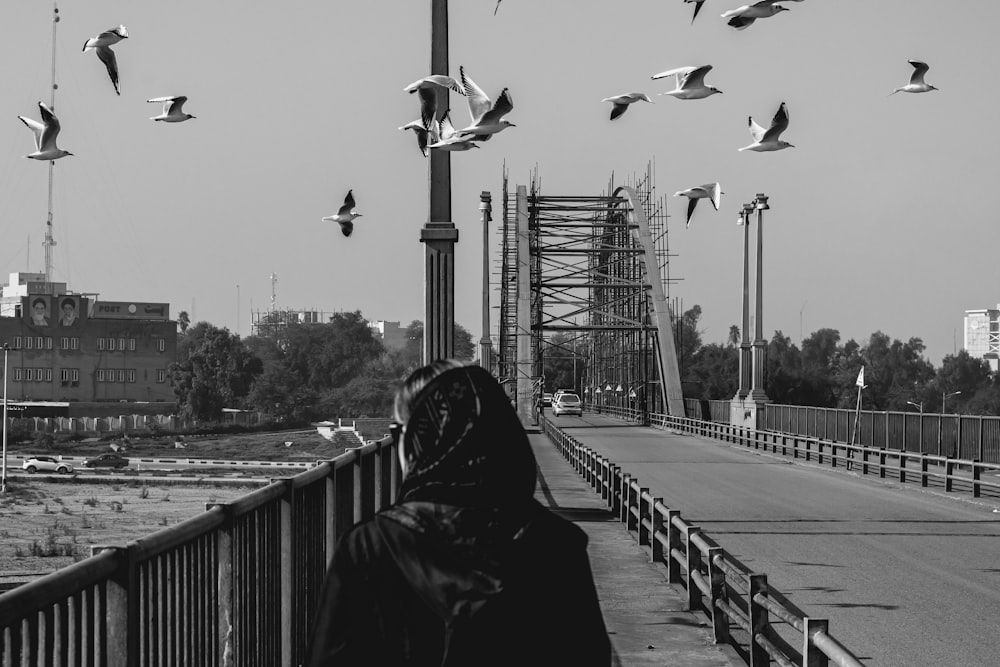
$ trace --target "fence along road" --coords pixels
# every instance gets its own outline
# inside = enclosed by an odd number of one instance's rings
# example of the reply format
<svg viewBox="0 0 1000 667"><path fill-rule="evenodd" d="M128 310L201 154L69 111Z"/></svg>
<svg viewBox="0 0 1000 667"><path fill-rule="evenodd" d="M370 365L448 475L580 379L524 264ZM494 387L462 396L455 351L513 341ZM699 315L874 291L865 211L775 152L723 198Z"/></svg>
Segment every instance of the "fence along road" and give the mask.
<svg viewBox="0 0 1000 667"><path fill-rule="evenodd" d="M622 424L616 420L585 413L584 418L562 417L551 420L586 446L610 459L692 523L700 526L735 557L754 570L766 573L770 585L813 616L828 618L836 636L866 664L885 666L997 665L997 620L1000 614L1000 510L1000 503L951 496L872 477L765 454L711 439Z"/></svg>

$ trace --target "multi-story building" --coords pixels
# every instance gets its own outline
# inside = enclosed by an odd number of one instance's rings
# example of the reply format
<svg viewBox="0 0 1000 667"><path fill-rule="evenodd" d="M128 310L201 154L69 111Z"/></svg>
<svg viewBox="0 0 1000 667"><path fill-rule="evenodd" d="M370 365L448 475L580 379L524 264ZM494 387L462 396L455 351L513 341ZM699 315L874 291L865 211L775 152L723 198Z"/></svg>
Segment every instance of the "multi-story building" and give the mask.
<svg viewBox="0 0 1000 667"><path fill-rule="evenodd" d="M65 283L46 282L44 273L13 273L0 298L0 343L6 345L6 387L8 400L46 402L126 402L173 403L175 399L167 377L167 367L176 359L177 333L176 322L170 319L169 303L105 301L92 294L70 292Z"/></svg>
<svg viewBox="0 0 1000 667"><path fill-rule="evenodd" d="M988 309L966 310L964 320L964 348L970 356L987 360L992 370L997 371L1000 366L1000 305L995 309Z"/></svg>
<svg viewBox="0 0 1000 667"><path fill-rule="evenodd" d="M396 350L403 349L407 343L406 328L401 326L399 321L390 321L378 320L370 324L371 328L378 333L382 343L386 350Z"/></svg>

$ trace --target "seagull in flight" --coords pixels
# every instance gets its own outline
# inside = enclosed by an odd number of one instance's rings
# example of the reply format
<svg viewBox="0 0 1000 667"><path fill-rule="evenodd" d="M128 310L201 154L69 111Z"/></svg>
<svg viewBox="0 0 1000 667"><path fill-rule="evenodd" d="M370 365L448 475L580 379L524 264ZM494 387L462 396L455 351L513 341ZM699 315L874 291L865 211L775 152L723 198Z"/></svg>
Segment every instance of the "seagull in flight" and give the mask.
<svg viewBox="0 0 1000 667"><path fill-rule="evenodd" d="M614 96L602 99L602 102L610 102L614 104L610 116L610 120L614 120L624 114L630 104L639 101L644 101L652 103L652 101L646 94L642 93L633 92Z"/></svg>
<svg viewBox="0 0 1000 667"><path fill-rule="evenodd" d="M497 3L495 7L494 15L496 15L500 4L501 0L497 0Z"/></svg>
<svg viewBox="0 0 1000 667"><path fill-rule="evenodd" d="M727 11L720 16L729 20L727 24L738 30L742 30L752 24L756 19L770 17L782 11L788 11L788 8L778 4L779 0L761 0L752 4L742 6L736 9ZM788 2L800 2L803 0L782 0Z"/></svg>
<svg viewBox="0 0 1000 667"><path fill-rule="evenodd" d="M416 136L418 147L425 158L429 156L429 143L438 142L437 131L432 131L427 128L423 119L421 118L398 128L398 130L413 130ZM432 121L432 127L436 126L436 121Z"/></svg>
<svg viewBox="0 0 1000 667"><path fill-rule="evenodd" d="M345 237L349 237L353 231L353 222L357 217L361 217L361 214L356 212L355 208L356 204L351 190L350 189L343 203L336 215L323 217L322 221L334 221L340 224L342 233Z"/></svg>
<svg viewBox="0 0 1000 667"><path fill-rule="evenodd" d="M58 148L56 144L57 137L61 129L59 121L51 109L43 103L38 103L42 120L41 122L22 116L17 117L34 133L36 150L24 157L32 159L52 161L73 154L67 151Z"/></svg>
<svg viewBox="0 0 1000 667"><path fill-rule="evenodd" d="M706 198L710 200L715 210L718 211L721 203L721 197L722 193L720 184L716 182L702 185L676 192L673 196L687 196L689 200L687 211L686 226L689 227L691 218L699 199Z"/></svg>
<svg viewBox="0 0 1000 667"><path fill-rule="evenodd" d="M701 8L705 1L706 0L683 0L683 2L688 3L695 3L694 12L692 18L692 25L696 18Z"/></svg>
<svg viewBox="0 0 1000 667"><path fill-rule="evenodd" d="M433 142L428 145L428 149L436 149L448 151L465 151L474 148L480 148L476 142L477 138L472 135L461 134L455 130L450 119L450 110L447 110L437 125L436 137L432 136Z"/></svg>
<svg viewBox="0 0 1000 667"><path fill-rule="evenodd" d="M705 75L712 69L712 65L704 65L696 67L690 66L676 68L655 74L650 78L654 80L671 76L675 77L675 89L658 95L666 95L685 100L705 98L717 93L722 94L721 90L712 86L705 85L704 80Z"/></svg>
<svg viewBox="0 0 1000 667"><path fill-rule="evenodd" d="M119 25L87 40L82 51L95 50L99 59L103 62L117 94L120 96L119 77L117 61L115 53L109 47L128 37L128 32L124 25Z"/></svg>
<svg viewBox="0 0 1000 667"><path fill-rule="evenodd" d="M786 105L782 102L772 120L770 126L766 131L749 117L749 130L755 142L737 150L741 151L749 150L759 152L775 151L794 146L778 137L787 129L789 120Z"/></svg>
<svg viewBox="0 0 1000 667"><path fill-rule="evenodd" d="M898 92L917 93L921 93L939 89L929 84L925 83L924 77L930 66L925 62L914 60L907 61L913 66L914 70L908 84L904 86L895 88L889 96Z"/></svg>
<svg viewBox="0 0 1000 667"><path fill-rule="evenodd" d="M459 134L465 134L474 135L475 139L479 141L489 140L490 136L515 125L503 117L514 109L512 99L507 88L502 90L496 102L492 103L490 99L480 87L466 74L463 65L460 69L461 79L465 92L472 121L471 125L458 131Z"/></svg>
<svg viewBox="0 0 1000 667"><path fill-rule="evenodd" d="M161 114L149 118L152 120L172 123L183 122L196 116L183 112L182 107L188 98L185 96L167 96L148 99L146 103L164 103L163 109Z"/></svg>
<svg viewBox="0 0 1000 667"><path fill-rule="evenodd" d="M432 89L436 87L446 88L465 96L465 91L461 84L455 79L446 75L433 74L422 78L404 87L403 91L412 94L418 90L427 89Z"/></svg>

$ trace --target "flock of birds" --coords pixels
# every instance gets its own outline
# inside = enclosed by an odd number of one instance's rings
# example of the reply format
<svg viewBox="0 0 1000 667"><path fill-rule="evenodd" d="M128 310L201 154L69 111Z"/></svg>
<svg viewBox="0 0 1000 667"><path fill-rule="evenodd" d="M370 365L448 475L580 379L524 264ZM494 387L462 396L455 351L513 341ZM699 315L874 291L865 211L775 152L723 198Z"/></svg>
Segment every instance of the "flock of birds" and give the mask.
<svg viewBox="0 0 1000 667"><path fill-rule="evenodd" d="M722 91L705 83L705 77L712 69L712 65L678 67L652 75L652 80L674 77L674 89L659 94L682 100L694 100L707 98ZM783 101L766 129L754 121L752 116L748 117L749 130L753 141L737 151L769 152L781 150L795 146L780 137L790 125L787 106ZM779 4L779 0L761 0L723 13L728 25L738 30L744 30L759 19L769 18L789 9ZM721 188L719 183L709 183L678 191L673 195L689 197L686 222L689 227L698 199L708 199L717 212L721 203ZM894 89L890 95L900 92L921 93L938 89L923 80L930 66L923 61L908 60L914 69L907 84ZM642 101L652 103L652 99L647 94L640 92L630 92L605 98L601 101L613 104L610 116L612 121L622 116L632 104ZM706 0L683 0L684 3L695 3L692 24ZM783 0L790 2L800 2L803 0Z"/></svg>
<svg viewBox="0 0 1000 667"><path fill-rule="evenodd" d="M404 88L405 92L418 94L420 101L420 117L397 129L414 131L418 148L426 158L432 150L461 151L479 148L479 144L514 124L504 119L513 109L512 97L505 87L494 103L460 66L459 81L447 75L434 74L415 81ZM652 80L673 78L674 88L658 94L681 100L704 99L723 91L705 83L705 77L712 69L712 65L676 67L653 75ZM766 129L748 116L748 126L752 142L737 151L772 152L795 146L780 137L790 125L787 105L782 101ZM725 12L720 16L734 29L743 31L759 19L770 18L789 9L775 0L761 0ZM444 88L466 97L471 121L466 127L456 130L450 118L450 108L438 115L436 88ZM673 195L689 198L685 223L688 227L699 199L708 199L717 212L721 204L722 187L716 182L696 186L678 191ZM890 95L900 92L921 93L938 89L924 81L929 66L924 61L908 60L914 69L908 83L893 90ZM653 102L647 93L629 92L604 98L602 102L611 103L610 121L618 119L636 102ZM334 221L340 224L344 236L350 236L353 231L353 221L359 216L351 190L336 215L324 217L323 221ZM681 0L694 5L693 24L706 0ZM494 16L498 11L501 0L496 1ZM804 0L782 0L786 2L800 2Z"/></svg>
<svg viewBox="0 0 1000 667"><path fill-rule="evenodd" d="M463 65L458 80L446 75L434 74L422 78L404 87L404 92L418 95L420 102L420 117L397 129L414 131L419 151L427 158L432 150L465 151L476 148L496 134L515 125L505 118L514 108L509 89L503 88L495 102L468 76ZM723 91L705 83L705 77L712 69L712 64L674 68L652 75L651 80L674 78L674 88L659 94L682 100L704 99ZM52 161L73 154L56 146L61 124L52 109L39 101L40 121L23 116L17 116L34 134L36 150L24 157L42 161ZM783 101L766 129L748 116L748 126L753 141L738 151L771 152L795 146L780 138L790 124L787 106ZM85 41L83 52L94 51L106 68L116 94L121 95L117 58L112 46L129 37L125 25L119 25ZM746 29L756 21L788 10L776 0L761 0L723 13L728 25L738 30ZM459 130L455 128L450 117L450 108L439 114L437 88L453 91L466 98L470 119L469 124ZM708 199L717 212L721 203L722 192L719 183L709 183L677 191L675 195L689 198L686 220L688 227L699 199ZM183 111L187 96L153 97L146 102L163 104L162 112L150 120L172 123L182 122L196 117ZM351 236L358 213L351 189L336 215L323 217L323 221L338 222L344 236ZM938 89L923 80L929 68L924 61L908 60L914 69L908 83L893 90L890 95L900 92L921 93ZM602 99L613 104L609 120L619 119L632 104L641 101L653 103L646 93L630 92ZM694 4L693 23L706 0L682 0ZM493 14L500 8L498 0ZM800 2L804 0L783 0L787 2Z"/></svg>
<svg viewBox="0 0 1000 667"><path fill-rule="evenodd" d="M17 116L34 134L36 150L24 157L42 161L52 161L74 154L57 147L57 139L61 129L61 125L53 110L48 105L38 101L41 120L39 121L23 116ZM120 96L119 72L116 54L110 47L129 37L127 29L124 25L119 25L85 41L83 49L84 53L93 50L105 66L116 93ZM183 105L187 100L187 96L166 96L147 99L148 103L163 103L162 114L150 118L151 120L173 123L182 122L195 117L183 111Z"/></svg>

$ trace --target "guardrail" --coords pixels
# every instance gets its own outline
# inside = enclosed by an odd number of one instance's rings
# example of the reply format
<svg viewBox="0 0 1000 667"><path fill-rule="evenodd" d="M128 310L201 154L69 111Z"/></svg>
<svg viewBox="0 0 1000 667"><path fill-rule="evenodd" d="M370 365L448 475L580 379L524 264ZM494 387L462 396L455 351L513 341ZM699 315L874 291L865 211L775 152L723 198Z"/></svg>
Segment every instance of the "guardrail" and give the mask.
<svg viewBox="0 0 1000 667"><path fill-rule="evenodd" d="M830 634L828 620L809 617L779 592L768 587L766 574L755 573L729 554L699 527L685 521L678 510L671 509L629 474L622 472L620 467L545 421L546 434L563 455L595 490L647 551L652 561L665 566L669 582L680 586L686 591L689 610L704 613L711 624L714 641L732 645L751 667L760 667L774 662L785 667L816 667L832 663L844 667L861 667L862 663Z"/></svg>
<svg viewBox="0 0 1000 667"><path fill-rule="evenodd" d="M0 595L0 665L80 664L119 667L138 665L296 665L302 663L323 580L338 538L355 523L369 518L395 498L400 477L396 448L390 437L359 447L290 478L279 479L230 503L209 504L202 514L122 546L93 546L91 557Z"/></svg>
<svg viewBox="0 0 1000 667"><path fill-rule="evenodd" d="M864 475L877 473L881 479L889 477L902 483L919 482L922 487L936 487L948 492L966 492L976 499L987 495L1000 498L1000 464L983 462L978 459L962 459L950 456L847 443L823 438L748 428L723 422L707 421L648 412L646 419L652 428L671 429L703 436L805 460L859 471ZM602 408L602 413L629 421L638 422L644 417L638 411L622 408L611 411Z"/></svg>

